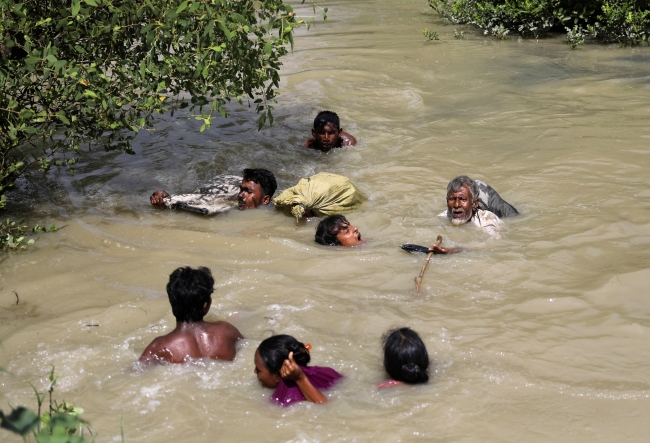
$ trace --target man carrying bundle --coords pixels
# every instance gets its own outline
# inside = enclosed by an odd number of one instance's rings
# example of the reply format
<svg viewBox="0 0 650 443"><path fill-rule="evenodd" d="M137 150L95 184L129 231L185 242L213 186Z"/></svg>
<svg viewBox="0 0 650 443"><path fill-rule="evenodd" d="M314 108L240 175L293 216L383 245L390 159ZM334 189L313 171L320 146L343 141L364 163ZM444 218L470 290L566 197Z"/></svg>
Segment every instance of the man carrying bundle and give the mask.
<svg viewBox="0 0 650 443"><path fill-rule="evenodd" d="M162 207L167 207L171 209L182 209L207 215L229 211L233 206L236 197L238 210L253 209L261 205L269 205L272 197L278 187L274 174L265 169L244 169L243 177L228 175L221 175L216 177L190 194L169 195L166 191L160 190L153 193L150 198L151 205Z"/></svg>
<svg viewBox="0 0 650 443"><path fill-rule="evenodd" d="M447 210L438 215L446 217L456 226L471 223L482 228L493 236L498 234L500 220L499 216L505 217L517 215L518 211L512 206L501 198L495 190L485 183L473 180L465 175L454 178L447 186Z"/></svg>

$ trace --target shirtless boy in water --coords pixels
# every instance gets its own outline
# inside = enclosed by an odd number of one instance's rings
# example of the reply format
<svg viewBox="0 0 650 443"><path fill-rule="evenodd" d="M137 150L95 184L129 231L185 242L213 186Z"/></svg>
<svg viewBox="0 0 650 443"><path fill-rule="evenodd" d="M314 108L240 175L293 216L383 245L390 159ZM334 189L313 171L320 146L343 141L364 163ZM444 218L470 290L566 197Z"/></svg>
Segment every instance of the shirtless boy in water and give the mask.
<svg viewBox="0 0 650 443"><path fill-rule="evenodd" d="M166 335L155 338L144 351L139 360L145 364L162 363L183 363L188 359L194 359L208 357L212 359L233 360L236 354L236 342L243 337L236 327L224 321L219 321L212 323L203 321L203 317L208 313L211 304L214 280L209 269L204 267L193 269L189 267L177 268L170 276L167 291L172 310L176 320L176 326L174 330Z"/></svg>
<svg viewBox="0 0 650 443"><path fill-rule="evenodd" d="M356 145L356 139L351 135L343 131L341 127L339 118L337 114L331 111L322 111L315 117L312 132L312 136L301 145L304 147L320 150L320 151L327 152L333 148L339 148L345 146L352 146Z"/></svg>

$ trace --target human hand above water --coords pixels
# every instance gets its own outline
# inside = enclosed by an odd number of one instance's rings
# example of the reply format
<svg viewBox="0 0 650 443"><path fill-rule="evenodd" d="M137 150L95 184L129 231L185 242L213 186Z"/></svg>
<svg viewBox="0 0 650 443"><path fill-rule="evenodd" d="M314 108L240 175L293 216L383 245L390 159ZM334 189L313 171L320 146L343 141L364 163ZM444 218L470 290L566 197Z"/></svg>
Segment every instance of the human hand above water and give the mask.
<svg viewBox="0 0 650 443"><path fill-rule="evenodd" d="M171 197L166 191L162 190L158 190L153 193L150 197L150 201L152 205L157 206L165 206L164 199L167 199Z"/></svg>
<svg viewBox="0 0 650 443"><path fill-rule="evenodd" d="M287 379L296 382L305 378L305 375L301 368L295 361L293 357L293 352L290 352L288 358L284 360L283 364L280 370L280 375L283 379Z"/></svg>
<svg viewBox="0 0 650 443"><path fill-rule="evenodd" d="M433 252L434 255L443 254L453 254L459 252L460 252L461 248L444 248L437 245L435 245L430 248L429 247L429 252Z"/></svg>

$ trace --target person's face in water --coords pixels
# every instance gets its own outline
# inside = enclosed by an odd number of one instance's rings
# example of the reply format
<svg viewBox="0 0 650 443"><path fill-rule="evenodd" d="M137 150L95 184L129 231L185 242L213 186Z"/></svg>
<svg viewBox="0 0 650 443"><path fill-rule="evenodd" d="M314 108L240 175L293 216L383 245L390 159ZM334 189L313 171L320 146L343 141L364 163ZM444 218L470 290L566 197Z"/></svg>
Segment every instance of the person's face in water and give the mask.
<svg viewBox="0 0 650 443"><path fill-rule="evenodd" d="M361 245L366 243L365 239L363 239L357 227L353 226L348 223L345 223L341 225L339 230L337 234L337 240L340 242L341 246L354 246Z"/></svg>
<svg viewBox="0 0 650 443"><path fill-rule="evenodd" d="M314 138L316 148L322 151L326 152L340 145L340 137L341 129L336 127L332 124L326 124L312 129L312 135Z"/></svg>
<svg viewBox="0 0 650 443"><path fill-rule="evenodd" d="M458 192L450 192L447 197L448 215L453 225L460 225L468 222L471 218L474 212L478 207L478 199L473 202L469 188L466 186L462 186Z"/></svg>
<svg viewBox="0 0 650 443"><path fill-rule="evenodd" d="M258 379L264 387L275 389L279 383L280 377L270 372L265 365L259 352L259 350L256 350L254 358L255 367L254 372L257 376Z"/></svg>
<svg viewBox="0 0 650 443"><path fill-rule="evenodd" d="M253 181L249 180L247 181L242 181L240 187L240 191L238 195L238 208L241 210L256 208L261 204L267 205L270 201L270 196L267 195L263 196L263 192L261 186Z"/></svg>

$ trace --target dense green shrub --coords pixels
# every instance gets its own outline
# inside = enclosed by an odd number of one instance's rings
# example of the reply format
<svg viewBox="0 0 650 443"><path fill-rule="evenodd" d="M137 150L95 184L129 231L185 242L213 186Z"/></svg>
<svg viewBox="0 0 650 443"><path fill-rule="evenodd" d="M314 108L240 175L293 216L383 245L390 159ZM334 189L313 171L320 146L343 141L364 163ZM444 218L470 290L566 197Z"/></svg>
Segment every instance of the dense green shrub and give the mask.
<svg viewBox="0 0 650 443"><path fill-rule="evenodd" d="M567 42L574 48L584 42L585 37L590 36L604 42L615 42L625 45L634 45L647 42L650 31L650 0L526 0L429 0L430 7L454 23L475 25L498 38L506 38L509 33L517 33L524 36L537 37L549 32L566 32Z"/></svg>
<svg viewBox="0 0 650 443"><path fill-rule="evenodd" d="M73 167L76 161L74 153L83 142L100 139L105 148L132 152L131 141L138 131L152 126L154 115L185 108L188 115L204 123L201 130L209 127L214 115L226 115L224 104L232 99L250 104L259 113L258 126L273 122L271 111L279 83L280 58L287 53L287 45L293 45L293 29L304 21L297 20L291 6L276 0L0 0L0 209L6 205L6 192L29 167L46 171L53 166ZM9 232L0 226L0 244L6 245Z"/></svg>

